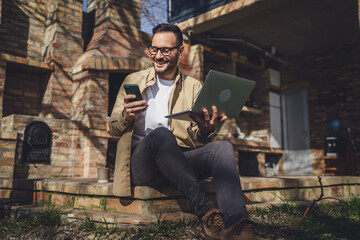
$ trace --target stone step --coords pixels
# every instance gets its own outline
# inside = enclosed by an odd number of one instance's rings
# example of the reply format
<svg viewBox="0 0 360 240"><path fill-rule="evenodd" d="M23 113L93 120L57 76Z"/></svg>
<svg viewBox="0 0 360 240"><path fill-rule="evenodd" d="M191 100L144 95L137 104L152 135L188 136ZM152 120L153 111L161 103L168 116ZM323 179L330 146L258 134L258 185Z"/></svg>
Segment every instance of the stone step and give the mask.
<svg viewBox="0 0 360 240"><path fill-rule="evenodd" d="M108 215L115 214L120 214L119 218L121 218L121 214L148 217L152 220L161 214L167 214L173 218L180 217L190 212L189 205L183 194L172 187L155 189L150 187L140 186L134 187L133 192L133 196L125 198L117 197L112 194L112 182L106 183L98 183L96 179L72 178L66 179L46 179L40 180L0 179L0 195L2 198L17 199L21 199L26 202L40 206L51 204L65 208L67 208L90 211ZM246 204L249 208L263 204L277 204L286 201L311 201L319 197L321 193L320 184L317 177L313 176L299 177L269 177L265 178L255 177L241 177L242 187ZM360 177L342 176L325 176L321 178L325 197L329 197L346 198L360 195ZM210 180L201 182L211 198L217 200Z"/></svg>
<svg viewBox="0 0 360 240"><path fill-rule="evenodd" d="M56 207L60 210L62 218L70 222L83 221L87 219L91 221L96 222L114 224L120 225L126 227L137 225L145 225L155 223L159 220L163 221L164 220L177 221L196 218L196 216L192 214L182 212L164 213L156 215L142 215L136 214L116 213L100 211L90 210L85 210L72 208ZM25 216L42 213L48 209L49 209L49 206L27 205L21 206L11 206L10 209L11 213L8 215L15 218L22 218Z"/></svg>

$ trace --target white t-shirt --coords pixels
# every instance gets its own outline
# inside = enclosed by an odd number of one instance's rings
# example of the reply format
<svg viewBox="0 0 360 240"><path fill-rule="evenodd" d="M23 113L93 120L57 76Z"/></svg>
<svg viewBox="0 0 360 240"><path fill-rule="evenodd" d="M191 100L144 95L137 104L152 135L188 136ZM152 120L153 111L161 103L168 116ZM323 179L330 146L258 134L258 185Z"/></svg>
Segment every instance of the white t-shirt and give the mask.
<svg viewBox="0 0 360 240"><path fill-rule="evenodd" d="M132 147L136 146L143 138L153 130L159 127L164 127L169 128L169 122L167 118L164 117L169 113L168 106L170 96L173 89L175 80L165 80L157 78L156 83L153 85L148 87L146 94L144 98L147 102L149 106L147 110L139 115L135 121L135 125L132 140Z"/></svg>

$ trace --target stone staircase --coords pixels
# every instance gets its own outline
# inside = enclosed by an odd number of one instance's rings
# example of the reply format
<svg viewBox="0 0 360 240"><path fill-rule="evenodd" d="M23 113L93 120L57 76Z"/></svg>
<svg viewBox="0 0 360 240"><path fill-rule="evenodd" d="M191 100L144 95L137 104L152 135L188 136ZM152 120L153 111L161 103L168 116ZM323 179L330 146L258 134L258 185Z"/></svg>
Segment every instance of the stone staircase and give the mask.
<svg viewBox="0 0 360 240"><path fill-rule="evenodd" d="M142 186L133 187L133 197L121 198L112 195L112 182L106 183L98 183L96 179L76 178L63 178L61 179L0 179L0 198L19 202L9 207L11 214L15 216L21 213L42 212L51 204L61 208L63 213L70 219L81 219L87 217L95 221L101 221L109 223L130 224L147 224L155 222L159 219L175 220L186 219L195 217L190 211L188 202L182 193L172 187L155 189L150 187ZM320 183L317 176L301 176L297 177L291 176L277 177L241 177L242 187L247 208L265 207L285 201L303 202L310 201L319 197L321 193ZM322 176L321 180L325 197L348 198L354 196L360 196L360 177L350 176ZM201 182L211 198L217 200L210 180Z"/></svg>

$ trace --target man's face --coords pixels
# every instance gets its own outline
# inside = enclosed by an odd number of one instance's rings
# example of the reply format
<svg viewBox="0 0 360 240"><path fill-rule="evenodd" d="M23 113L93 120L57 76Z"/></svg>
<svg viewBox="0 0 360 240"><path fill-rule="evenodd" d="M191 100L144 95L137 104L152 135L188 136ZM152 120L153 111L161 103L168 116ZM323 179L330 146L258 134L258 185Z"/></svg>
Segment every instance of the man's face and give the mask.
<svg viewBox="0 0 360 240"><path fill-rule="evenodd" d="M153 55L151 55L154 65L155 71L160 78L167 79L167 77L172 78L175 74L179 58L181 58L183 47L178 48L173 48L168 56L164 56L162 52L159 50ZM152 46L159 48L171 48L176 47L176 35L172 32L159 32L154 34L152 41Z"/></svg>

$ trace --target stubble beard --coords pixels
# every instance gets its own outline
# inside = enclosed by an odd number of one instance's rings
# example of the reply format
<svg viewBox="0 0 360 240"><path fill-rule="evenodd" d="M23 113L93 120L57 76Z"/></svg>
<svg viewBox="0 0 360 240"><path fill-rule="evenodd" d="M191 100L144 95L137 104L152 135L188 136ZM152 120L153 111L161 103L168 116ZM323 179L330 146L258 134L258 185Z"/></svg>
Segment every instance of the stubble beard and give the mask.
<svg viewBox="0 0 360 240"><path fill-rule="evenodd" d="M154 62L155 72L158 74L163 75L168 73L172 71L177 68L178 62L178 58L177 54L174 58L174 59L168 61L166 60L160 60L160 61L155 59L153 60ZM157 62L161 63L168 64L165 68L157 68L156 65Z"/></svg>

